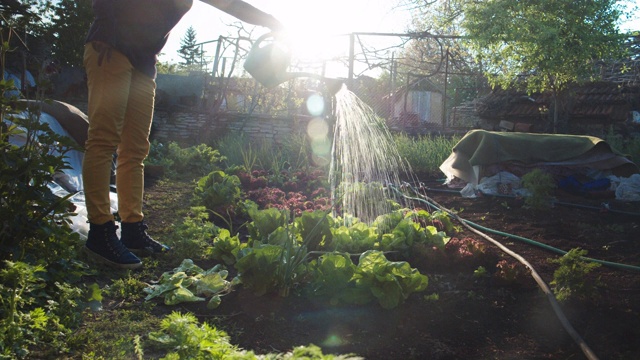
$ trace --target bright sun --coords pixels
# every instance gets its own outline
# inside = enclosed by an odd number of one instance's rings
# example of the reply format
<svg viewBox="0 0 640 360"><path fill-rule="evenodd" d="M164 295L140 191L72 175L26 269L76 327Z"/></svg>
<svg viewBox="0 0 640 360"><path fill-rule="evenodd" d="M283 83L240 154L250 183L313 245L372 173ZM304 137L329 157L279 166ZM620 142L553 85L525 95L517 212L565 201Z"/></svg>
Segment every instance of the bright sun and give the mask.
<svg viewBox="0 0 640 360"><path fill-rule="evenodd" d="M275 16L286 26L294 62L298 61L309 64L326 62L331 63L334 58L347 56L349 52L349 34L355 32L384 32L397 31L407 23L407 14L393 10L394 1L384 0L327 0L323 1L311 0L245 0L256 7ZM226 26L232 24L238 20L197 1L179 24L174 29L167 45L163 52L162 61L176 62L180 60L177 55L181 39L190 26L196 30L198 40L205 42L216 39L220 35L228 35L231 28ZM269 31L269 29L257 27L254 36L259 36ZM204 50L210 55L215 53L215 44Z"/></svg>

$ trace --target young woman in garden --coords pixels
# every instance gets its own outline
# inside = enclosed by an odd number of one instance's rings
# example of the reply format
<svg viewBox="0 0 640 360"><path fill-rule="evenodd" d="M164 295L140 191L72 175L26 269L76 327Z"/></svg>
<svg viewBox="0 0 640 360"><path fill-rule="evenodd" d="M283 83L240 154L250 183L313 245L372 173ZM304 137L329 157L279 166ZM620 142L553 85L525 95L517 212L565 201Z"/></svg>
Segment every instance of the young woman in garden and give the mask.
<svg viewBox="0 0 640 360"><path fill-rule="evenodd" d="M147 234L142 207L144 182L143 173L143 162L149 151L149 136L154 108L156 68L157 56L163 48L172 29L192 6L193 0L93 0L94 19L86 39L84 59L88 82L88 107L89 127L83 166L83 180L90 229L85 247L93 257L114 267L131 269L140 267L142 263L136 254L141 255L166 252L170 248L154 240ZM272 16L240 0L201 0L208 4L247 23L267 27L273 30L281 30L282 24ZM117 226L110 207L110 185L111 167L114 151L117 151L116 186L118 201L118 212L121 222L121 238L116 234Z"/></svg>

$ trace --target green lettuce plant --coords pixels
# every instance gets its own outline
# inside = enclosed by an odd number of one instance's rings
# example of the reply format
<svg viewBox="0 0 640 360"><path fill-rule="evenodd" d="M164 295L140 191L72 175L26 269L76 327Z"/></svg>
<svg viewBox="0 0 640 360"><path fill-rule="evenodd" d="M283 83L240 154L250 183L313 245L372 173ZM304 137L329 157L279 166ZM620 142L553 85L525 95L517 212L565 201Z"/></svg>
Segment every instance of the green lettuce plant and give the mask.
<svg viewBox="0 0 640 360"><path fill-rule="evenodd" d="M274 208L270 208L259 210L256 204L250 201L244 201L244 208L252 221L247 226L248 231L252 241L267 242L270 234L280 227L286 226L289 222L289 212L285 210Z"/></svg>
<svg viewBox="0 0 640 360"><path fill-rule="evenodd" d="M213 246L211 249L211 257L222 262L227 265L231 265L235 264L239 253L241 250L247 247L247 243L242 243L237 235L232 236L229 230L225 229L221 229L213 241Z"/></svg>
<svg viewBox="0 0 640 360"><path fill-rule="evenodd" d="M149 285L144 291L148 294L145 299L147 301L157 297L163 297L165 305L174 305L185 302L191 302L204 301L208 298L209 299L207 307L212 309L218 307L221 302L221 297L231 291L234 286L238 284L238 280L227 281L228 271L219 264L206 271L196 265L189 259L184 259L180 266L168 272L163 273L157 283Z"/></svg>
<svg viewBox="0 0 640 360"><path fill-rule="evenodd" d="M348 227L344 225L332 229L332 247L335 251L353 253L359 253L368 250L378 248L378 241L379 237L375 227L368 226L367 224L361 222L357 222Z"/></svg>
<svg viewBox="0 0 640 360"><path fill-rule="evenodd" d="M235 266L240 275L240 279L244 287L249 288L255 295L259 296L269 293L277 293L282 296L288 296L292 287L298 282L303 282L307 269L306 259L307 253L303 247L294 244L294 241L290 241L284 246L265 244L261 244L241 251L242 256L238 260Z"/></svg>
<svg viewBox="0 0 640 360"><path fill-rule="evenodd" d="M332 230L333 222L327 211L316 210L311 212L305 212L295 219L295 227L308 250L315 250L325 249L330 246L333 238Z"/></svg>
<svg viewBox="0 0 640 360"><path fill-rule="evenodd" d="M238 177L234 175L227 175L224 171L218 170L210 173L206 176L199 179L194 190L194 195L193 200L195 205L200 205L204 206L208 209L213 210L219 209L222 207L228 207L236 204L240 198L240 181Z"/></svg>
<svg viewBox="0 0 640 360"><path fill-rule="evenodd" d="M369 250L360 255L357 266L353 263L347 254L331 253L322 256L311 264L313 279L310 285L313 294L326 297L331 304L345 303L356 304L365 304L376 301L385 309L395 308L405 300L413 293L425 290L428 284L428 276L420 274L418 270L410 267L409 263L403 261L399 262L388 261L382 252L375 250Z"/></svg>

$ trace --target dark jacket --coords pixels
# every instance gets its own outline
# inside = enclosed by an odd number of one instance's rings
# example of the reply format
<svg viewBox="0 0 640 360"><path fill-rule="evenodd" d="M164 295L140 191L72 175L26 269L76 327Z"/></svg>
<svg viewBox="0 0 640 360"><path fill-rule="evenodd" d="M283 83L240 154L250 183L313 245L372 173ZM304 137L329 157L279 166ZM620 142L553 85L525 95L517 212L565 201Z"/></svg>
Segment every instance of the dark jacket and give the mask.
<svg viewBox="0 0 640 360"><path fill-rule="evenodd" d="M133 67L153 78L156 76L156 66L157 56L165 45L171 30L191 7L194 0L93 0L93 9L95 18L89 31L86 42L100 41L110 45L125 55L129 60Z"/></svg>

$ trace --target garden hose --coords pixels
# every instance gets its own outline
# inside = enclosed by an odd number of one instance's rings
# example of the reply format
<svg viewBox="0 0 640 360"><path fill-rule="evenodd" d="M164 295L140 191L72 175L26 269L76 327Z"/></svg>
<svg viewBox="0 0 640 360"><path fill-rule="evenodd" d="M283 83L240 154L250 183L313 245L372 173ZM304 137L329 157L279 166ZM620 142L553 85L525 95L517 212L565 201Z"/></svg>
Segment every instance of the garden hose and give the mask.
<svg viewBox="0 0 640 360"><path fill-rule="evenodd" d="M460 221L479 230L513 239L535 246L545 249L560 255L564 255L568 252L534 240L488 228L467 220L460 218ZM581 257L581 259L585 261L598 263L608 267L625 270L640 272L640 267L632 265L618 263L586 257ZM413 200L422 202L432 207L440 207L426 200L421 198L411 198L403 194L404 197ZM624 213L628 215L635 215L640 216L638 213ZM594 207L585 207L594 210L600 208ZM441 190L439 191L453 192L457 192L450 190ZM411 188L414 192L418 193L415 188ZM563 203L567 205L571 203Z"/></svg>
<svg viewBox="0 0 640 360"><path fill-rule="evenodd" d="M403 194L392 185L391 188L405 198L411 200L423 202L440 209L448 213L471 231L477 234L496 246L509 255L516 259L530 270L532 276L538 285L547 297L556 315L564 328L580 348L585 356L590 360L597 360L598 358L570 323L564 314L552 291L546 283L529 262L521 256L487 235L473 227L452 211L440 205L431 199L431 203L425 199L412 197ZM416 190L412 188L415 193L419 194ZM420 196L427 197L425 196L420 194Z"/></svg>
<svg viewBox="0 0 640 360"><path fill-rule="evenodd" d="M623 215L636 216L640 217L640 213L636 212L630 212L619 210L613 209L608 206L606 208L579 204L559 201L554 201L553 204L556 205L571 207L584 209L598 211L604 211L609 213L613 213ZM443 193L455 195L460 195L460 190L451 190L439 189L427 188L424 190L431 192ZM502 197L503 198L515 199L518 197L513 195L494 194L490 194L481 192L482 196Z"/></svg>

